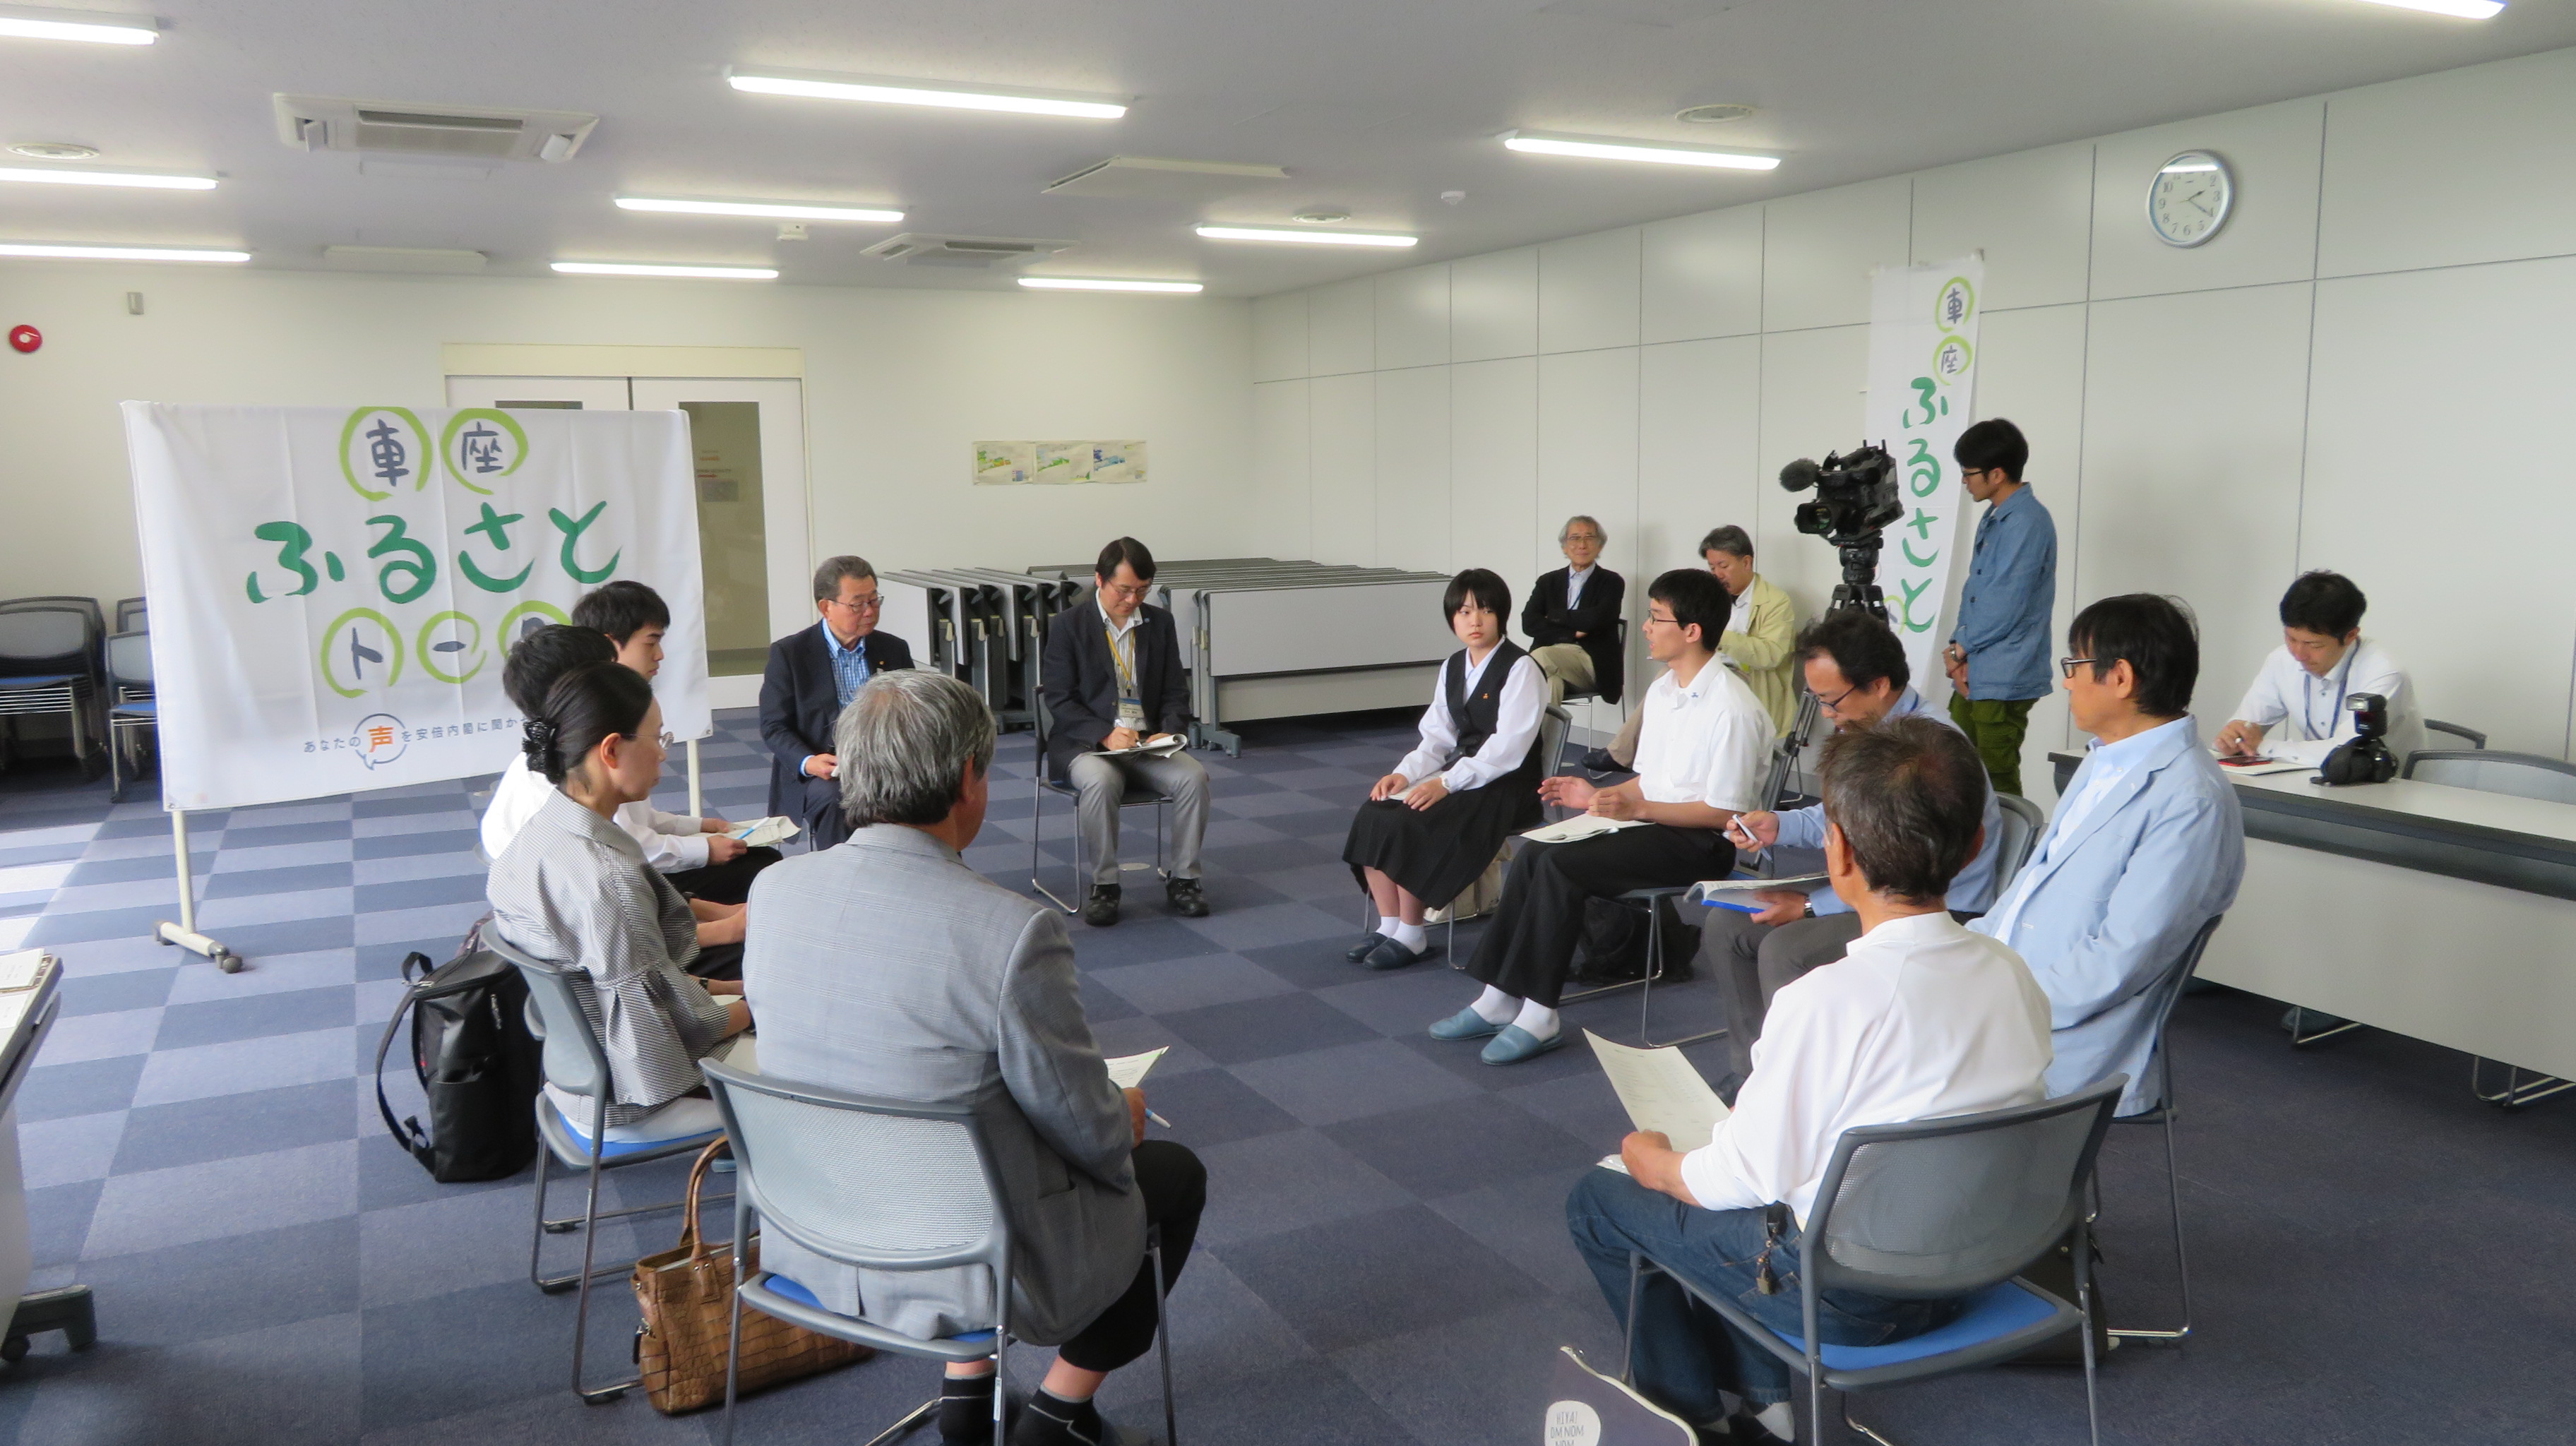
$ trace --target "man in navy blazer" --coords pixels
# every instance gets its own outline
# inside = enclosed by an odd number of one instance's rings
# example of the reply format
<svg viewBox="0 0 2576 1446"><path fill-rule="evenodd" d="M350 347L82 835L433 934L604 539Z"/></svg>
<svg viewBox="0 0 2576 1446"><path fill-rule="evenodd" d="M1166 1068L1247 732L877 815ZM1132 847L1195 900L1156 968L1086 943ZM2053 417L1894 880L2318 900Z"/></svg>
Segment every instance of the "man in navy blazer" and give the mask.
<svg viewBox="0 0 2576 1446"><path fill-rule="evenodd" d="M1101 756L1164 740L1185 739L1192 720L1174 620L1167 610L1144 603L1157 567L1149 550L1137 539L1122 537L1105 546L1097 562L1094 595L1053 619L1042 657L1041 697L1048 714L1047 765L1051 779L1077 789L1077 834L1092 875L1082 915L1092 926L1114 925L1120 914L1119 801L1133 785L1170 797L1173 813L1166 898L1175 914L1201 918L1209 912L1200 885L1200 850L1209 810L1209 776L1183 745L1168 756Z"/></svg>
<svg viewBox="0 0 2576 1446"><path fill-rule="evenodd" d="M809 850L829 848L848 838L851 832L842 808L833 738L837 716L867 678L881 671L913 667L906 641L876 628L883 602L872 565L858 556L842 555L825 560L813 579L819 623L772 643L758 702L762 736L772 755L768 813L795 819L806 832Z"/></svg>
<svg viewBox="0 0 2576 1446"><path fill-rule="evenodd" d="M2238 802L2187 711L2199 664L2191 619L2167 597L2134 594L2098 600L2075 618L2061 668L2074 722L2097 740L2071 780L2031 858L1990 911L1970 925L2019 952L2051 1002L2055 1060L2046 1077L2051 1096L2062 1096L2120 1072L2131 1079L2119 1113L2134 1114L2159 1104L2151 1061L2158 1004L2183 951L2203 924L2231 907L2244 873L2243 826Z"/></svg>

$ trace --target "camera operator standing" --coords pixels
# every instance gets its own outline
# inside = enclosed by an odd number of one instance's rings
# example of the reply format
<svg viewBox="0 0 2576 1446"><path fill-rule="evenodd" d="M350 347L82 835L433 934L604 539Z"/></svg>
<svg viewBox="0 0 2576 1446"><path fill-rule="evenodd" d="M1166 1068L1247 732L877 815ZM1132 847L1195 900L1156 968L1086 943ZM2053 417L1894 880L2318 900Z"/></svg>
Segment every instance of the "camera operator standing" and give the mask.
<svg viewBox="0 0 2576 1446"><path fill-rule="evenodd" d="M2057 548L2053 518L2021 479L2030 449L2021 431L2008 420L1997 418L1976 422L1961 433L1953 449L1964 487L1973 498L1989 505L1976 530L1971 569L1944 662L1955 691L1950 703L1951 717L1977 748L1997 792L2021 794L2020 757L2032 704L2051 690L2049 660Z"/></svg>

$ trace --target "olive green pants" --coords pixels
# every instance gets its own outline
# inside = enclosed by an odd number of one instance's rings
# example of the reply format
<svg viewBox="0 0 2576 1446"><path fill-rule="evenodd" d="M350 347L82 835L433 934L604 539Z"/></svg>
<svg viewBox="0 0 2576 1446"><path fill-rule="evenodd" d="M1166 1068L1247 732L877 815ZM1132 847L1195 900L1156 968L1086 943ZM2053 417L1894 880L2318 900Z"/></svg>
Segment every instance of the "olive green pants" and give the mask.
<svg viewBox="0 0 2576 1446"><path fill-rule="evenodd" d="M1949 704L1951 719L1973 744L1987 769L1993 788L1999 793L2022 795L2020 774L2021 756L2030 712L2036 700L1971 700L1954 692Z"/></svg>

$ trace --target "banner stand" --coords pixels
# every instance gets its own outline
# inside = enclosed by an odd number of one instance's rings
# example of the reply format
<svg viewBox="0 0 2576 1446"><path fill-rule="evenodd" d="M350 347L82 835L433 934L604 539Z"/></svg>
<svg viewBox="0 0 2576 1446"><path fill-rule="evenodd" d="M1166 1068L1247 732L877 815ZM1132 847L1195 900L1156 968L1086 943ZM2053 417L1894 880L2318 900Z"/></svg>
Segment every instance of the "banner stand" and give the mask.
<svg viewBox="0 0 2576 1446"><path fill-rule="evenodd" d="M686 743L687 774L690 812L692 817L704 817L704 812L698 739L689 739Z"/></svg>
<svg viewBox="0 0 2576 1446"><path fill-rule="evenodd" d="M166 945L176 945L205 957L225 973L239 972L243 959L219 943L195 931L192 867L185 810L172 809L171 813L181 918L176 924L164 920L155 925L154 938Z"/></svg>

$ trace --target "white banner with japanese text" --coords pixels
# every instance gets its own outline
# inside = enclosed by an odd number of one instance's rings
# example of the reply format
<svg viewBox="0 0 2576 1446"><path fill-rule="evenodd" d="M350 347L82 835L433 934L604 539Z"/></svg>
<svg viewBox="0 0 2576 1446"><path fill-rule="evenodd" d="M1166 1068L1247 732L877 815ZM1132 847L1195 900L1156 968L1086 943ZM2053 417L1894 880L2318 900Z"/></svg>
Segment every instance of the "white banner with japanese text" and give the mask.
<svg viewBox="0 0 2576 1446"><path fill-rule="evenodd" d="M682 412L188 406L127 401L123 407L142 546L165 807L200 811L497 773L517 751L522 719L502 689L502 661L510 641L567 616L582 593L614 578L642 581L663 596L673 617L656 686L667 732L690 739L710 732L699 544L688 420Z"/></svg>
<svg viewBox="0 0 2576 1446"><path fill-rule="evenodd" d="M1888 529L1879 578L1890 616L1905 646L1912 675L1927 701L1938 702L1948 694L1938 654L1948 635L1943 606L1952 593L1953 558L1971 543L1963 519L1967 502L1951 452L1958 436L1973 419L1980 293L1983 285L1982 252L1937 265L1882 269L1874 274L1869 352L1866 435L1885 446L1898 465L1906 516Z"/></svg>

